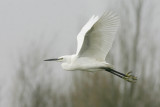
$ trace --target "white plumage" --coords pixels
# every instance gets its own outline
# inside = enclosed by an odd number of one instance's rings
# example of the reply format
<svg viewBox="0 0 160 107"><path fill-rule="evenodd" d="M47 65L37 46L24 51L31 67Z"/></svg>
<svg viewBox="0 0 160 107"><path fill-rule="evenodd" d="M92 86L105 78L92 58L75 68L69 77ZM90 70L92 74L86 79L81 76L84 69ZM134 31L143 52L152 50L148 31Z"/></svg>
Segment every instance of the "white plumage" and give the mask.
<svg viewBox="0 0 160 107"><path fill-rule="evenodd" d="M106 56L108 53L112 45L113 41L115 37L115 32L116 34L119 24L119 19L117 15L111 12L107 12L103 14L102 17L99 18L98 16L92 16L92 17L88 22L82 29L80 33L79 33L77 37L78 45L76 56L77 54L80 57L84 57L82 56L98 59L96 60L104 61Z"/></svg>
<svg viewBox="0 0 160 107"><path fill-rule="evenodd" d="M81 30L77 37L77 50L76 54L62 56L58 58L44 60L47 61L58 61L62 62L62 68L66 70L75 71L73 70L90 71L98 71L103 70L107 71L124 79L130 82L137 79L135 77L129 73L128 74L124 74L114 70L112 66L108 63L106 63L105 59L111 47L120 23L120 21L118 17L115 13L111 12L105 12L101 17L95 16L93 15L83 28Z"/></svg>

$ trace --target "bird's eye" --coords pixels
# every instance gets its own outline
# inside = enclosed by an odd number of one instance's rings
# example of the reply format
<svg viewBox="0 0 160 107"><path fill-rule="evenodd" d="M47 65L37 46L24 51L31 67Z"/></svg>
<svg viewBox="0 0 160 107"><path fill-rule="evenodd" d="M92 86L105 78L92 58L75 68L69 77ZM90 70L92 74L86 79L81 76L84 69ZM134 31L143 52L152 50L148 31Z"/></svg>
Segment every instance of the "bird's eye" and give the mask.
<svg viewBox="0 0 160 107"><path fill-rule="evenodd" d="M63 60L62 56L60 59L59 57L59 60Z"/></svg>

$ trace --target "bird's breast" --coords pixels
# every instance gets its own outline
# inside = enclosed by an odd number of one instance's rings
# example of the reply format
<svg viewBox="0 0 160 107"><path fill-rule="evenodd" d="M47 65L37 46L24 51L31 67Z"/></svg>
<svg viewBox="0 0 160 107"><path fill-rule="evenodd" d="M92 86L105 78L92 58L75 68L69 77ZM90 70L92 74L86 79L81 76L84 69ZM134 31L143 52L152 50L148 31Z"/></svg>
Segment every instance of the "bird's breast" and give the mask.
<svg viewBox="0 0 160 107"><path fill-rule="evenodd" d="M71 71L75 70L75 68L71 65L73 64L66 63L62 63L61 66L64 70Z"/></svg>

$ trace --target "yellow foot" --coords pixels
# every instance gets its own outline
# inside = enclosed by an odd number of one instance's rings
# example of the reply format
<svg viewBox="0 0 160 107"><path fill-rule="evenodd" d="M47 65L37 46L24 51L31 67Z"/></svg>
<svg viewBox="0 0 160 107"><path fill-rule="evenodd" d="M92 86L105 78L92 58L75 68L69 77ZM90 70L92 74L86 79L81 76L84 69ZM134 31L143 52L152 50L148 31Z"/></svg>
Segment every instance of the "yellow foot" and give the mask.
<svg viewBox="0 0 160 107"><path fill-rule="evenodd" d="M123 79L129 82L135 83L137 79L138 78L131 74L133 72L129 72L125 74L127 75L123 77Z"/></svg>

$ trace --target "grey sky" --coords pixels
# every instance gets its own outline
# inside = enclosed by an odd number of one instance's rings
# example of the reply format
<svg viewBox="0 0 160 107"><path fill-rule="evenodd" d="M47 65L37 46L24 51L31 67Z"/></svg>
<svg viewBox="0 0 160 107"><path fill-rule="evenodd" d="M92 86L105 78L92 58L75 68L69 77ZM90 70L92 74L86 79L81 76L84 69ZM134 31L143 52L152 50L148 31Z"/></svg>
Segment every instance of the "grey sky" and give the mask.
<svg viewBox="0 0 160 107"><path fill-rule="evenodd" d="M84 0L78 1L80 0L22 0L13 0L15 1L9 0L1 0L0 3L0 50L1 48L0 57L1 61L0 62L1 77L0 78L4 77L5 74L7 74L12 71L13 67L13 60L16 60L17 56L19 56L20 52L28 51L26 49L28 45L32 42L36 42L37 41L41 38L45 39L47 43L47 41L54 38L54 36L58 35L59 37L57 38L64 38L60 40L64 43L58 43L60 49L62 49L65 45L66 47L64 51L65 52L66 50L67 53L67 49L70 45L70 41L68 41L64 42L63 40L68 40L72 39L72 40L76 39L76 36L79 31L79 26L82 26L88 19L93 13L97 13L102 12L103 8L104 8L103 4L106 2L103 0L100 3L99 0L95 1L89 0L88 1ZM55 49L59 54L61 50L56 49ZM76 45L76 41L72 44Z"/></svg>

